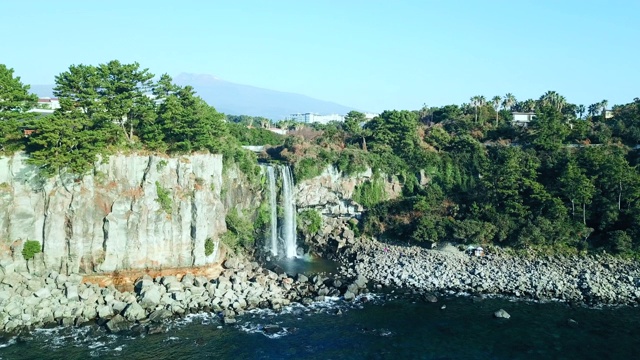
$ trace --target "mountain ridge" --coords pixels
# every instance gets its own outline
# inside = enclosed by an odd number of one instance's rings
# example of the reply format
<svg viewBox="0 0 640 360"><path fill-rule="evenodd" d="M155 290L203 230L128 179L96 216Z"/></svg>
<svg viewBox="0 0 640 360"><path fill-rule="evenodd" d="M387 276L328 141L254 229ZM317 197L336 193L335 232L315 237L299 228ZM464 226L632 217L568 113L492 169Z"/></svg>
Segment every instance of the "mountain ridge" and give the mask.
<svg viewBox="0 0 640 360"><path fill-rule="evenodd" d="M255 86L235 83L220 79L210 74L180 73L173 79L176 84L182 86L190 85L194 88L198 95L218 111L226 114L237 115L261 116L276 120L280 120L293 113L346 114L355 108L324 100L316 99L306 95L295 93L263 88ZM53 85L43 84L31 85L31 91L41 97L53 97Z"/></svg>

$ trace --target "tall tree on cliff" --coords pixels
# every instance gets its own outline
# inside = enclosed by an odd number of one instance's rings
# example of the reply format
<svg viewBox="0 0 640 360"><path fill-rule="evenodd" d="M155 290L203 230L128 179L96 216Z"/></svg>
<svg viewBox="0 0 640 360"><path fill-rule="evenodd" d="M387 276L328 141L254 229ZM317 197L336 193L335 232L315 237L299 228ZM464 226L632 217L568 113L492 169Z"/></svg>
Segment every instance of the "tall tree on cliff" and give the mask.
<svg viewBox="0 0 640 360"><path fill-rule="evenodd" d="M23 138L20 132L20 121L30 120L36 115L32 113L27 113L27 111L35 107L38 99L36 95L29 93L29 85L25 85L21 82L20 77L13 77L14 70L0 63L0 152L12 152L21 148L23 142Z"/></svg>
<svg viewBox="0 0 640 360"><path fill-rule="evenodd" d="M366 117L363 113L356 111L351 111L345 116L344 123L344 128L350 137L355 138L361 141L361 146L363 150L367 151L366 136L369 136L369 131L363 127L363 126L366 121Z"/></svg>
<svg viewBox="0 0 640 360"><path fill-rule="evenodd" d="M69 70L56 76L56 84L54 88L54 94L60 98L61 112L78 111L85 114L91 122L90 127L103 130L112 143L118 143L121 139L125 139L130 143L134 141L134 131L144 119L152 114L153 100L147 95L151 90L153 74L149 73L147 69L140 69L139 63L127 64L121 64L117 59L105 64L101 64L97 66L85 65L71 65Z"/></svg>

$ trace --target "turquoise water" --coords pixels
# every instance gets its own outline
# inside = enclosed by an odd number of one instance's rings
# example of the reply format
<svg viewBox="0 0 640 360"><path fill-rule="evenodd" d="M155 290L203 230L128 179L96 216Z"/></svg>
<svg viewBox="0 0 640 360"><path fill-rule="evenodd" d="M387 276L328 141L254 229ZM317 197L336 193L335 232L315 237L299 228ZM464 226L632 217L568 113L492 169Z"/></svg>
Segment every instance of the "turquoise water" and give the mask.
<svg viewBox="0 0 640 360"><path fill-rule="evenodd" d="M438 303L425 303L409 295L399 295L395 293L371 295L354 304L333 300L307 307L293 306L278 314L266 311L250 312L239 318L237 326L222 326L215 314L203 314L169 322L167 333L156 335L109 335L94 325L77 328L38 330L20 336L0 337L0 359L83 359L88 358L117 359L634 359L640 354L640 308L625 307L596 309L569 306L562 303L540 303L492 299L479 300L468 297L441 298ZM508 320L493 318L493 313L501 307L512 315ZM263 330L265 326L275 326L268 334ZM569 319L578 323L570 324Z"/></svg>

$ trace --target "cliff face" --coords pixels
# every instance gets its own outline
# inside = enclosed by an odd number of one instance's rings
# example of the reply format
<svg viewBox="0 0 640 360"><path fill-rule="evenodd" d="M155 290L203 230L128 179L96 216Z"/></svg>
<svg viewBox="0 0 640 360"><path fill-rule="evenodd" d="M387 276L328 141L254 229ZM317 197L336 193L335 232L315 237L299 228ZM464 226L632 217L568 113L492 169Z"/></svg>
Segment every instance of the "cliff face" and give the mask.
<svg viewBox="0 0 640 360"><path fill-rule="evenodd" d="M226 210L221 199L223 184L221 155L197 154L175 158L135 155L116 155L97 165L94 173L76 182L59 178L41 179L33 166L26 164L24 155L0 158L0 262L31 271L43 268L82 273L107 272L123 269L137 269L200 266L216 262L218 255L218 235L226 231L225 220ZM43 252L27 263L21 253L26 240L37 240L42 246ZM207 238L211 238L216 246L213 254L205 256L204 245Z"/></svg>
<svg viewBox="0 0 640 360"><path fill-rule="evenodd" d="M354 192L357 186L362 185L364 182L372 180L373 175L370 169L362 173L350 176L343 175L336 167L330 166L325 169L320 176L311 179L305 180L296 185L296 203L298 210L313 209L318 210L324 217L339 218L358 218L361 214L364 207L353 200ZM384 188L388 199L393 199L398 197L402 192L401 184L394 178L383 177Z"/></svg>

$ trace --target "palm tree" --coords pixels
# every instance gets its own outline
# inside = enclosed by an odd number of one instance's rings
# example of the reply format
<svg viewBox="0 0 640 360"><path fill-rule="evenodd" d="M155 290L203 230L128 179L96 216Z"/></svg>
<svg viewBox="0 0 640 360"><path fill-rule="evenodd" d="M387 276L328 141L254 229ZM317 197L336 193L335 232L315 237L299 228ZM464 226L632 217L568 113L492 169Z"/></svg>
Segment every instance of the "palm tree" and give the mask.
<svg viewBox="0 0 640 360"><path fill-rule="evenodd" d="M517 101L515 97L512 93L507 93L504 97L502 105L503 109L505 109L512 110L512 106L516 104Z"/></svg>
<svg viewBox="0 0 640 360"><path fill-rule="evenodd" d="M478 120L478 108L480 105L480 96L474 96L470 98L470 102L473 107L474 107L475 111L475 121L477 124Z"/></svg>
<svg viewBox="0 0 640 360"><path fill-rule="evenodd" d="M543 106L549 105L555 107L558 111L562 111L562 109L566 103L566 98L554 91L548 91L542 95L539 101Z"/></svg>
<svg viewBox="0 0 640 360"><path fill-rule="evenodd" d="M586 110L585 106L581 104L577 106L576 110L578 114L580 119L582 119L582 117Z"/></svg>
<svg viewBox="0 0 640 360"><path fill-rule="evenodd" d="M608 101L607 100L603 100L599 103L602 113L602 121L605 121L606 119L606 110L608 105Z"/></svg>
<svg viewBox="0 0 640 360"><path fill-rule="evenodd" d="M499 116L499 108L501 104L501 97L496 95L491 100L496 113L496 127L498 126Z"/></svg>

